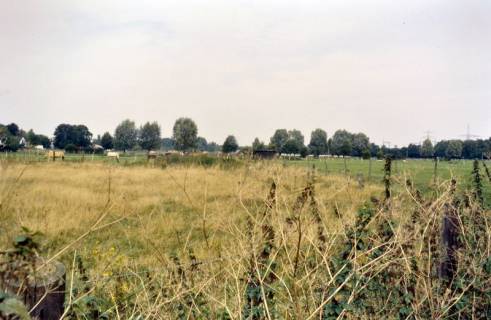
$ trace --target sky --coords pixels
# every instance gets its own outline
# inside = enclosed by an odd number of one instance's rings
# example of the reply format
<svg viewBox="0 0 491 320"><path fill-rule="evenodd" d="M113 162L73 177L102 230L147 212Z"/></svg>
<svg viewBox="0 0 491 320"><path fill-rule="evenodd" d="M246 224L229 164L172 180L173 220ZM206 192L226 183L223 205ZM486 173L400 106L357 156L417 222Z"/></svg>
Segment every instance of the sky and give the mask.
<svg viewBox="0 0 491 320"><path fill-rule="evenodd" d="M429 130L432 139L463 138L469 124L471 133L486 138L491 137L491 0L398 0L318 0L220 0L197 1L133 0L0 0L0 123L15 122L23 128L51 136L59 123L86 124L94 135L113 132L118 123L128 117L140 125L147 121L156 121L162 126L162 137L171 136L173 123L180 117L190 117L197 123L200 136L221 143L229 133L235 135L241 145L250 144L256 136L267 142L277 128L300 129L308 140L313 129L322 128L331 136L338 129L365 133L377 144L388 140L393 146L420 142Z"/></svg>

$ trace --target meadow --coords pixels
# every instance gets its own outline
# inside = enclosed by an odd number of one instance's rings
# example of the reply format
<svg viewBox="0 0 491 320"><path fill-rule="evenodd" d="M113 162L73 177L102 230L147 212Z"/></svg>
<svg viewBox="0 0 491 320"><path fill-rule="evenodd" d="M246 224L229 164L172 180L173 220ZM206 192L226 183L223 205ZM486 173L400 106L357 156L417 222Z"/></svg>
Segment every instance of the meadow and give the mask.
<svg viewBox="0 0 491 320"><path fill-rule="evenodd" d="M65 317L72 319L262 319L411 318L445 318L457 315L487 315L490 296L488 270L491 274L489 228L474 230L489 223L490 183L481 171L484 206L473 197L472 161L440 162L434 178L434 162L423 160L393 161L390 180L391 198L384 196L384 162L372 160L370 174L367 160L340 159L289 161L219 160L181 163L147 162L144 156L129 155L117 163L100 156L69 155L65 161L48 162L45 158L18 155L0 161L0 249L8 248L15 236L26 232L22 227L42 233L35 236L40 245L37 254L63 262L67 268L67 299ZM439 238L442 218L452 203L457 208L466 239L459 252L459 283L442 293L443 280L439 280L437 268L443 256ZM471 248L475 254L470 258L462 253Z"/></svg>

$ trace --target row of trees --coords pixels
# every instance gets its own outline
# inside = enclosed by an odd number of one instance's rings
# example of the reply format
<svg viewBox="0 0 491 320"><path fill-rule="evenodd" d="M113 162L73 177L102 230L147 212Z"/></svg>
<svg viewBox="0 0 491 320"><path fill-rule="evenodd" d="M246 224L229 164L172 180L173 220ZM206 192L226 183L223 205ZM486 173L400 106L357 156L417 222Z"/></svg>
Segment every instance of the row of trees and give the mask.
<svg viewBox="0 0 491 320"><path fill-rule="evenodd" d="M328 139L326 131L319 129L315 129L311 134L310 141L307 147L304 142L304 135L298 130L277 129L271 138L268 146L256 138L252 145L253 150L258 150L265 149L274 150L280 153L295 154L305 155L310 154L317 156L323 154L333 154L343 156L370 156L370 145L369 138L363 133L358 133L354 134L344 130L339 130L335 132L332 138Z"/></svg>
<svg viewBox="0 0 491 320"><path fill-rule="evenodd" d="M204 151L212 149L215 151L218 146L216 143L208 143L205 138L198 136L198 130L197 126L193 120L188 118L179 118L175 123L173 129L173 134L172 138L161 138L161 128L157 122L148 122L139 128L137 128L135 122L128 119L123 121L117 126L113 136L108 132L104 133L101 137L96 138L95 142L100 144L105 149L110 149L114 148L125 151L137 148L145 150L151 150L162 149L169 150L174 149L183 151L196 150L200 150Z"/></svg>
<svg viewBox="0 0 491 320"><path fill-rule="evenodd" d="M147 122L138 128L133 120L126 119L117 126L113 134L107 132L93 139L93 135L85 125L59 124L55 130L54 137L51 141L47 136L34 133L32 129L27 132L21 129L14 123L7 125L0 125L0 149L15 151L25 145L43 145L46 149L53 143L54 147L71 151L82 150L88 151L99 145L106 149L116 149L125 151L134 149L153 150L161 149L166 150L195 151L222 151L228 153L239 150L239 145L235 136L231 135L227 137L221 146L214 142L208 142L204 137L198 136L198 128L195 122L189 118L178 118L174 124L172 138L161 138L161 128L157 122ZM452 159L457 158L473 159L491 155L491 138L487 140L441 140L434 145L428 138L421 145L413 144L400 148L396 147L390 148L371 143L367 135L363 133L352 133L345 130L337 130L329 139L326 130L317 129L311 132L309 144L305 146L305 138L299 130L276 129L268 145L256 138L252 144L252 150L272 150L281 153L319 156L325 154L360 157L382 157L387 154L395 158L427 158L436 157Z"/></svg>

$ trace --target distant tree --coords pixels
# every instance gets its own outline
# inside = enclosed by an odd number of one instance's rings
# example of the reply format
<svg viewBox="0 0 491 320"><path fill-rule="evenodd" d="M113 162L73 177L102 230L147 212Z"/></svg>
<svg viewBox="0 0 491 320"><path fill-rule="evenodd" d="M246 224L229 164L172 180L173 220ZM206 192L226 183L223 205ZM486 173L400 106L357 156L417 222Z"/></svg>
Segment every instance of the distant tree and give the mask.
<svg viewBox="0 0 491 320"><path fill-rule="evenodd" d="M38 143L38 145L42 145L44 149L45 148L50 148L51 144L51 140L45 135L39 134L41 135L37 135Z"/></svg>
<svg viewBox="0 0 491 320"><path fill-rule="evenodd" d="M266 149L266 148L265 144L256 137L253 142L252 145L252 149L253 151L262 150Z"/></svg>
<svg viewBox="0 0 491 320"><path fill-rule="evenodd" d="M277 129L272 137L271 136L270 143L270 147L277 151L277 152L281 152L281 150L283 146L289 138L288 130L284 129Z"/></svg>
<svg viewBox="0 0 491 320"><path fill-rule="evenodd" d="M197 150L202 151L207 151L207 147L208 145L207 140L203 137L198 137L197 140Z"/></svg>
<svg viewBox="0 0 491 320"><path fill-rule="evenodd" d="M65 145L64 150L67 152L71 152L69 153L76 152L78 149L76 145L72 143L69 143Z"/></svg>
<svg viewBox="0 0 491 320"><path fill-rule="evenodd" d="M371 149L367 148L363 150L361 155L363 159L370 159L371 155L370 150Z"/></svg>
<svg viewBox="0 0 491 320"><path fill-rule="evenodd" d="M42 145L43 145L44 148L49 148L50 146L50 139L47 137L48 136L35 134L35 132L31 129L27 132L26 137L27 141L31 146Z"/></svg>
<svg viewBox="0 0 491 320"><path fill-rule="evenodd" d="M288 131L288 139L290 139L296 141L299 145L304 146L304 137L300 130L293 129Z"/></svg>
<svg viewBox="0 0 491 320"><path fill-rule="evenodd" d="M78 149L83 149L89 147L91 143L92 135L89 130L85 125L84 125L59 124L55 130L54 135L54 146L57 148L64 149L69 144L74 145Z"/></svg>
<svg viewBox="0 0 491 320"><path fill-rule="evenodd" d="M410 158L420 158L421 156L421 150L420 146L419 146L415 144L409 144L407 148L407 156Z"/></svg>
<svg viewBox="0 0 491 320"><path fill-rule="evenodd" d="M161 131L160 127L157 122L149 123L151 122L147 122L139 129L139 144L141 148L148 151L152 150L159 149L161 140Z"/></svg>
<svg viewBox="0 0 491 320"><path fill-rule="evenodd" d="M19 126L18 125L14 123L11 123L6 126L10 134L14 136L18 136L20 132Z"/></svg>
<svg viewBox="0 0 491 320"><path fill-rule="evenodd" d="M369 145L370 145L369 139L367 135L363 133L358 133L351 136L353 140L352 145L352 155L357 157L361 157L363 154L365 150L369 149Z"/></svg>
<svg viewBox="0 0 491 320"><path fill-rule="evenodd" d="M347 156L351 154L353 146L352 145L352 134L345 130L337 130L334 134L332 138L332 151L333 153L338 155Z"/></svg>
<svg viewBox="0 0 491 320"><path fill-rule="evenodd" d="M113 140L114 147L119 150L123 150L125 152L135 147L137 143L138 133L136 127L135 122L128 119L123 121L116 127Z"/></svg>
<svg viewBox="0 0 491 320"><path fill-rule="evenodd" d="M425 158L429 158L433 157L434 153L434 149L431 140L427 139L425 139L421 147L421 152L420 150L421 157Z"/></svg>
<svg viewBox="0 0 491 320"><path fill-rule="evenodd" d="M477 143L476 158L484 158L488 156L488 154L491 158L491 138L490 138L487 140L479 139L476 141Z"/></svg>
<svg viewBox="0 0 491 320"><path fill-rule="evenodd" d="M64 149L67 144L74 144L75 137L73 129L73 126L68 124L61 124L56 127L54 134L54 146L57 148Z"/></svg>
<svg viewBox="0 0 491 320"><path fill-rule="evenodd" d="M92 134L89 130L85 125L76 125L74 126L75 136L75 145L79 148L86 148L90 147L92 138Z"/></svg>
<svg viewBox="0 0 491 320"><path fill-rule="evenodd" d="M224 142L222 147L222 151L225 153L229 153L237 151L239 146L238 145L236 138L232 135L229 135Z"/></svg>
<svg viewBox="0 0 491 320"><path fill-rule="evenodd" d="M449 140L447 148L445 154L446 158L449 159L461 158L463 146L462 141L458 140Z"/></svg>
<svg viewBox="0 0 491 320"><path fill-rule="evenodd" d="M173 138L175 142L175 146L177 150L185 151L190 150L196 148L197 144L197 137L198 131L197 127L195 123L192 119L188 118L181 118L177 119L173 128Z"/></svg>
<svg viewBox="0 0 491 320"><path fill-rule="evenodd" d="M440 140L442 141L437 142L434 148L434 155L435 157L444 158L446 157L446 151L448 147L449 141L445 140Z"/></svg>
<svg viewBox="0 0 491 320"><path fill-rule="evenodd" d="M377 144L373 143L371 143L369 149L370 147L370 153L371 157L377 157L378 159L380 148ZM383 155L382 156L383 158Z"/></svg>
<svg viewBox="0 0 491 320"><path fill-rule="evenodd" d="M100 140L100 145L105 149L113 149L114 145L113 140L113 138L109 132L105 132L102 136Z"/></svg>
<svg viewBox="0 0 491 320"><path fill-rule="evenodd" d="M293 139L288 139L283 145L282 150L281 148L281 153L290 154L301 154L303 145L298 142L300 141Z"/></svg>
<svg viewBox="0 0 491 320"><path fill-rule="evenodd" d="M481 150L480 150L478 141L474 140L465 140L463 143L462 156L463 158L468 159L474 159L479 158L483 155L482 154Z"/></svg>
<svg viewBox="0 0 491 320"><path fill-rule="evenodd" d="M207 144L207 151L210 152L217 152L221 150L221 146L217 144L218 143L212 141Z"/></svg>
<svg viewBox="0 0 491 320"><path fill-rule="evenodd" d="M162 144L162 149L167 151L169 150L173 150L175 147L175 141L171 138L163 138L161 142Z"/></svg>
<svg viewBox="0 0 491 320"><path fill-rule="evenodd" d="M0 150L13 151L17 151L20 147L20 137L12 135L10 131L7 126L0 125Z"/></svg>
<svg viewBox="0 0 491 320"><path fill-rule="evenodd" d="M31 145L36 146L34 145L39 145L38 136L38 135L34 133L33 129L30 129L27 133L27 142Z"/></svg>
<svg viewBox="0 0 491 320"><path fill-rule="evenodd" d="M328 151L328 146L327 135L326 131L325 131L321 129L315 129L311 134L310 142L308 146L310 153L316 156L318 156L322 154L326 154Z"/></svg>

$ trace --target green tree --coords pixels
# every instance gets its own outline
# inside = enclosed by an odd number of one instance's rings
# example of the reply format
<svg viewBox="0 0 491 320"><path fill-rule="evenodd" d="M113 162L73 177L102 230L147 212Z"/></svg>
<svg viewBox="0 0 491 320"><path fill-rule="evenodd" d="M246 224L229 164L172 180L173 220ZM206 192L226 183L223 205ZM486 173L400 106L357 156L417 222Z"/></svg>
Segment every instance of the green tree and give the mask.
<svg viewBox="0 0 491 320"><path fill-rule="evenodd" d="M434 156L442 158L446 157L446 151L448 147L449 141L445 140L440 140L442 141L437 142L434 148Z"/></svg>
<svg viewBox="0 0 491 320"><path fill-rule="evenodd" d="M148 151L157 149L160 147L161 137L161 129L157 122L152 122L154 123L147 122L140 128L139 133L139 144L141 148Z"/></svg>
<svg viewBox="0 0 491 320"><path fill-rule="evenodd" d="M207 144L207 151L210 152L217 152L221 150L221 148L217 143L212 141Z"/></svg>
<svg viewBox="0 0 491 320"><path fill-rule="evenodd" d="M136 127L135 122L128 119L126 119L117 126L115 130L113 142L116 149L126 151L131 149L136 146L137 142L138 134Z"/></svg>
<svg viewBox="0 0 491 320"><path fill-rule="evenodd" d="M458 140L449 140L447 148L445 154L446 158L449 159L461 158L463 146L462 141Z"/></svg>
<svg viewBox="0 0 491 320"><path fill-rule="evenodd" d="M197 140L197 149L200 151L207 151L208 144L206 139L203 137L198 137Z"/></svg>
<svg viewBox="0 0 491 320"><path fill-rule="evenodd" d="M20 133L20 129L18 125L14 123L11 123L6 126L6 127L9 132L12 136L18 136Z"/></svg>
<svg viewBox="0 0 491 320"><path fill-rule="evenodd" d="M463 143L462 157L466 159L476 159L481 157L482 155L482 150L480 150L479 145L479 141L473 140L465 140Z"/></svg>
<svg viewBox="0 0 491 320"><path fill-rule="evenodd" d="M114 146L113 142L113 138L109 132L105 132L102 136L100 140L100 143L103 148L107 150L108 149L112 149Z"/></svg>
<svg viewBox="0 0 491 320"><path fill-rule="evenodd" d="M301 154L303 145L298 142L300 141L293 139L288 139L283 145L281 151L281 153L288 154Z"/></svg>
<svg viewBox="0 0 491 320"><path fill-rule="evenodd" d="M176 120L173 129L173 137L175 144L176 149L183 151L187 151L196 148L197 144L197 137L198 131L197 127L195 123L192 119L188 118L180 118Z"/></svg>
<svg viewBox="0 0 491 320"><path fill-rule="evenodd" d="M30 129L27 133L27 141L30 145L35 146L35 145L39 145L38 138L36 134L34 133L33 129Z"/></svg>
<svg viewBox="0 0 491 320"><path fill-rule="evenodd" d="M83 149L88 147L91 145L92 135L89 130L85 125L84 125L59 124L55 130L54 135L54 146L58 148L63 149L69 144L74 146L78 149Z"/></svg>
<svg viewBox="0 0 491 320"><path fill-rule="evenodd" d="M327 135L326 131L325 131L321 129L314 129L316 130L312 131L309 145L308 145L310 152L316 156L318 156L321 154L326 154L328 150L328 146Z"/></svg>
<svg viewBox="0 0 491 320"><path fill-rule="evenodd" d="M352 155L357 157L361 157L365 151L365 150L369 149L370 145L369 139L367 135L363 133L359 133L352 135L353 142L352 143Z"/></svg>
<svg viewBox="0 0 491 320"><path fill-rule="evenodd" d="M377 144L373 143L370 143L370 148L369 146L370 152L370 156L373 157L378 157L379 152L380 148Z"/></svg>
<svg viewBox="0 0 491 320"><path fill-rule="evenodd" d="M425 158L429 158L433 157L434 153L434 149L431 140L427 139L425 139L421 147L421 157Z"/></svg>
<svg viewBox="0 0 491 320"><path fill-rule="evenodd" d="M20 137L18 136L14 136L8 128L7 126L0 125L0 150L15 151L17 151L20 147Z"/></svg>
<svg viewBox="0 0 491 320"><path fill-rule="evenodd" d="M175 148L175 141L171 138L163 138L161 142L162 144L162 149L167 151Z"/></svg>
<svg viewBox="0 0 491 320"><path fill-rule="evenodd" d="M352 134L345 130L337 130L334 134L332 138L332 150L333 154L339 155L346 156L350 155L352 151L352 143L353 139L352 138Z"/></svg>
<svg viewBox="0 0 491 320"><path fill-rule="evenodd" d="M420 158L421 156L421 152L422 148L415 144L409 144L407 150L407 156L410 158Z"/></svg>
<svg viewBox="0 0 491 320"><path fill-rule="evenodd" d="M39 134L35 134L35 132L31 129L27 132L26 136L28 143L32 146L42 145L45 149L50 147L50 140L47 136Z"/></svg>
<svg viewBox="0 0 491 320"><path fill-rule="evenodd" d="M296 141L299 145L304 146L304 137L300 130L294 129L288 131L288 139L290 139Z"/></svg>
<svg viewBox="0 0 491 320"><path fill-rule="evenodd" d="M284 129L277 129L274 134L271 138L270 140L270 144L271 148L272 148L278 152L281 152L281 150L283 146L289 138L288 130Z"/></svg>
<svg viewBox="0 0 491 320"><path fill-rule="evenodd" d="M253 142L252 145L252 149L253 151L262 150L266 149L266 148L265 144L256 137Z"/></svg>
<svg viewBox="0 0 491 320"><path fill-rule="evenodd" d="M43 146L43 148L50 148L51 144L51 141L49 137L45 135L39 134L38 136L37 134L38 144Z"/></svg>
<svg viewBox="0 0 491 320"><path fill-rule="evenodd" d="M236 138L232 135L229 135L225 140L222 147L222 151L225 153L229 153L237 151L239 146L238 145Z"/></svg>

